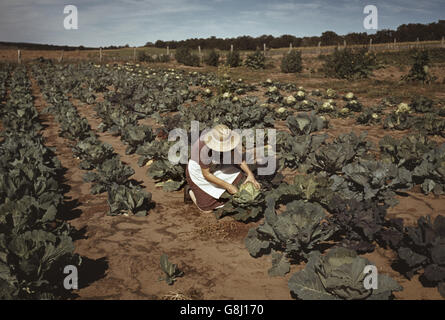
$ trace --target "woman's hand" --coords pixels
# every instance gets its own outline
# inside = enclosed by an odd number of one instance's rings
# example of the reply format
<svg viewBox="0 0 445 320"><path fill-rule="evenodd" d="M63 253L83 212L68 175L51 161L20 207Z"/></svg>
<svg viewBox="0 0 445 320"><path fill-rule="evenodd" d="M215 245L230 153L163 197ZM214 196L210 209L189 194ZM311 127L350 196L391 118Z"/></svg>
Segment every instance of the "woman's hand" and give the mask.
<svg viewBox="0 0 445 320"><path fill-rule="evenodd" d="M236 194L238 192L238 188L235 186L231 184L229 184L226 189L231 195Z"/></svg>
<svg viewBox="0 0 445 320"><path fill-rule="evenodd" d="M261 189L261 186L257 181L253 175L252 173L252 175L248 175L244 183L242 184L248 183L246 182L250 182L254 184L254 185L257 189Z"/></svg>

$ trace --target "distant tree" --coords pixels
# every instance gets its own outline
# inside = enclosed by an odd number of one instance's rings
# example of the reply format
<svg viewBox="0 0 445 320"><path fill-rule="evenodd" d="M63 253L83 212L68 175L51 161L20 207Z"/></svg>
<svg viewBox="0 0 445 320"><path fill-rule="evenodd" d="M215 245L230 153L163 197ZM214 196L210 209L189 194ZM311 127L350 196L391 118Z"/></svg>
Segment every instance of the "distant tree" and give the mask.
<svg viewBox="0 0 445 320"><path fill-rule="evenodd" d="M176 49L180 47L187 47L195 50L199 46L211 49L229 50L232 44L238 50L254 50L258 47L262 48L264 43L270 48L288 47L291 42L293 47L312 46L317 46L320 41L324 45L342 45L344 39L349 44L361 44L365 45L369 42L370 36L366 33L352 33L342 36L338 35L333 31L326 31L320 36L297 37L290 35L283 35L279 37L275 37L271 35L262 35L258 37L244 36L223 39L212 36L206 39L200 38L194 38L178 41L167 41L157 40L153 45L158 48L165 48ZM395 30L380 30L374 35L372 35L374 43L386 43L392 41L395 37L399 42L408 41L414 41L418 38L421 40L440 40L445 34L445 20L441 20L428 24L407 24L401 25Z"/></svg>
<svg viewBox="0 0 445 320"><path fill-rule="evenodd" d="M320 42L321 41L323 45L336 45L339 41L340 38L335 32L331 31L325 31L327 32L323 32L320 38Z"/></svg>

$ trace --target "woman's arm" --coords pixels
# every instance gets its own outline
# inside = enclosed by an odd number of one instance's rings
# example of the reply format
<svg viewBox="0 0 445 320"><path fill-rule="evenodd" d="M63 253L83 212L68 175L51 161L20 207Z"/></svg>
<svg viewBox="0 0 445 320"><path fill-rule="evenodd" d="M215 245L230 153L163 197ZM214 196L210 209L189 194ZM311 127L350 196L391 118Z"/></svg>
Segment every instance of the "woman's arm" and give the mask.
<svg viewBox="0 0 445 320"><path fill-rule="evenodd" d="M256 180L253 173L252 172L245 161L243 161L240 166L241 169L246 173L247 177L245 181L246 182L250 181L251 182L259 189L261 188L261 186Z"/></svg>
<svg viewBox="0 0 445 320"><path fill-rule="evenodd" d="M210 182L215 184L227 190L230 194L234 194L238 191L237 187L224 181L223 180L218 178L214 175L211 173L209 168L201 168L202 173L205 179Z"/></svg>

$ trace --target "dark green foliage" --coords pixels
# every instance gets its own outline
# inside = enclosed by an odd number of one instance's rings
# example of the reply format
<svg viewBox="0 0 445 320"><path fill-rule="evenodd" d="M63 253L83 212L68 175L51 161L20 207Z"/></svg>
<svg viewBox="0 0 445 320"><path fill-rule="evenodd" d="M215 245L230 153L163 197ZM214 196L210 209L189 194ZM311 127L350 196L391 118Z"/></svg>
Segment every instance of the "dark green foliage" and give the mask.
<svg viewBox="0 0 445 320"><path fill-rule="evenodd" d="M129 186L124 185L120 185L113 183L109 189L108 192L109 215L118 215L122 214L127 215L133 214L137 216L146 216L148 211L152 206L152 201L151 203L152 194L143 189L139 186L134 186L130 184Z"/></svg>
<svg viewBox="0 0 445 320"><path fill-rule="evenodd" d="M156 180L157 182L156 186L162 186L165 191L173 191L178 190L184 185L185 181L185 172L184 168L180 165L173 164L167 159L155 160L149 167L147 171L147 176Z"/></svg>
<svg viewBox="0 0 445 320"><path fill-rule="evenodd" d="M95 137L90 137L78 142L73 149L73 154L77 157L83 160L82 161L79 166L85 170L90 170L96 168L106 160L114 156L114 151L111 145L102 142Z"/></svg>
<svg viewBox="0 0 445 320"><path fill-rule="evenodd" d="M433 113L427 113L422 117L416 118L416 119L413 126L419 131L429 135L438 135L444 137L445 137L445 119L442 118L437 116L437 114Z"/></svg>
<svg viewBox="0 0 445 320"><path fill-rule="evenodd" d="M136 154L141 156L138 162L138 166L142 166L146 165L149 160L153 160L166 159L167 157L169 148L172 146L172 143L164 140L155 140L150 142L146 142L142 145L136 150Z"/></svg>
<svg viewBox="0 0 445 320"><path fill-rule="evenodd" d="M282 168L285 166L293 169L298 167L302 163L304 162L309 154L315 150L318 149L321 144L323 144L327 137L327 135L306 135L294 136L286 132L279 131L276 138L277 152L279 155L279 167Z"/></svg>
<svg viewBox="0 0 445 320"><path fill-rule="evenodd" d="M267 208L265 212L266 221L258 227L250 229L245 240L246 247L252 256L257 257L269 251L272 247L284 252L287 258L297 261L302 258L307 258L310 251L315 250L316 246L322 242L330 238L334 231L332 227L321 221L326 218L323 208L319 205L302 201L293 201L287 204L286 211L278 215L275 213L276 198L271 194L266 197Z"/></svg>
<svg viewBox="0 0 445 320"><path fill-rule="evenodd" d="M436 78L430 74L429 65L430 60L429 58L428 51L424 50L414 50L412 54L413 64L408 74L402 77L402 80L410 82L432 83Z"/></svg>
<svg viewBox="0 0 445 320"><path fill-rule="evenodd" d="M146 62L150 63L155 62L154 57L153 59L152 55L151 55L144 51L139 51L138 54L137 58L139 62Z"/></svg>
<svg viewBox="0 0 445 320"><path fill-rule="evenodd" d="M330 174L333 174L341 172L345 165L360 157L364 156L371 146L370 142L366 141L367 133L364 132L358 137L352 132L348 134L343 134L338 137L331 143L321 145L310 154L307 162L313 167L310 169L317 171L324 171Z"/></svg>
<svg viewBox="0 0 445 320"><path fill-rule="evenodd" d="M155 58L155 62L162 63L166 63L170 62L171 58L170 59L170 55L165 54L161 54L159 55Z"/></svg>
<svg viewBox="0 0 445 320"><path fill-rule="evenodd" d="M301 52L296 50L293 50L286 54L285 54L281 62L281 71L284 73L297 73L302 71L302 63Z"/></svg>
<svg viewBox="0 0 445 320"><path fill-rule="evenodd" d="M400 291L403 289L395 280L384 274L378 274L378 280L377 289L365 289L364 284L366 274L364 273L365 267L372 264L369 260L358 256L354 251L343 248L335 248L329 251L327 255L323 256L318 252L315 252L310 256L309 261L303 270L296 273L291 277L288 284L291 291L297 298L305 300L337 300L341 299L350 300L386 300L390 299L394 291Z"/></svg>
<svg viewBox="0 0 445 320"><path fill-rule="evenodd" d="M225 61L226 66L233 67L238 67L240 66L242 62L240 57L240 53L237 51L232 51L234 52L229 52L226 57L226 63Z"/></svg>
<svg viewBox="0 0 445 320"><path fill-rule="evenodd" d="M228 200L225 204L224 207L215 212L216 217L220 218L227 215L231 215L235 220L246 222L257 218L261 214L263 213L264 207L264 196L262 192L255 187L252 183L248 182L240 187L238 193L232 196L226 195Z"/></svg>
<svg viewBox="0 0 445 320"><path fill-rule="evenodd" d="M422 161L426 153L430 152L432 150L437 148L437 144L429 140L426 136L419 134L413 134L405 136L401 139L396 139L388 135L383 137L379 142L380 149L382 155L382 159L388 160L395 164L399 167L403 167L411 171L413 171Z"/></svg>
<svg viewBox="0 0 445 320"><path fill-rule="evenodd" d="M419 96L417 97L412 99L411 104L410 103L411 108L420 113L425 113L432 112L434 104L433 100L423 96Z"/></svg>
<svg viewBox="0 0 445 320"><path fill-rule="evenodd" d="M384 231L386 211L387 207L368 200L362 201L353 200L349 201L343 201L338 197L334 197L332 202L330 211L332 214L329 219L330 222L338 227L337 234L342 237L341 245L359 253L373 252L375 248L374 242L378 239L380 233Z"/></svg>
<svg viewBox="0 0 445 320"><path fill-rule="evenodd" d="M247 56L245 61L244 62L245 66L252 69L257 70L266 68L265 67L265 57L263 52L259 50L256 50L255 52Z"/></svg>
<svg viewBox="0 0 445 320"><path fill-rule="evenodd" d="M71 294L63 288L63 268L67 265L81 266L81 258L74 253L74 245L71 236L73 230L70 225L59 219L63 205L62 187L60 183L61 166L54 153L43 144L44 141L37 131L41 126L32 101L31 86L24 68L18 67L11 78L11 87L7 107L2 109L3 137L0 142L0 300L34 299L36 300L69 298Z"/></svg>
<svg viewBox="0 0 445 320"><path fill-rule="evenodd" d="M409 114L407 113L399 113L393 112L386 116L386 117L383 125L384 129L403 130L410 129L414 124L415 118Z"/></svg>
<svg viewBox="0 0 445 320"><path fill-rule="evenodd" d="M351 79L366 78L370 76L376 67L376 59L374 54L369 52L365 49L355 51L347 48L340 50L336 49L334 53L325 57L325 63L323 67L323 70L326 76L343 79Z"/></svg>
<svg viewBox="0 0 445 320"><path fill-rule="evenodd" d="M128 125L122 128L122 133L121 138L128 146L126 150L126 154L131 154L135 152L138 147L147 141L152 141L154 138L153 133L151 127L143 125Z"/></svg>
<svg viewBox="0 0 445 320"><path fill-rule="evenodd" d="M300 135L307 134L324 129L328 127L328 121L326 118L315 115L315 112L311 112L310 114L300 113L294 116L289 116L286 121L288 127L294 135Z"/></svg>
<svg viewBox="0 0 445 320"><path fill-rule="evenodd" d="M185 47L181 47L177 49L176 48L175 57L176 61L187 66L193 66L197 67L200 63L200 59L198 55L192 53L190 49L190 48Z"/></svg>
<svg viewBox="0 0 445 320"><path fill-rule="evenodd" d="M356 100L351 100L346 103L345 107L354 112L358 112L362 111L362 107L363 107L361 103Z"/></svg>
<svg viewBox="0 0 445 320"><path fill-rule="evenodd" d="M231 100L222 98L216 98L209 101L205 104L197 104L192 108L181 108L180 113L181 127L189 129L191 119L198 121L205 127L211 127L215 124L221 123L226 125L230 128L246 129L255 128L264 128L273 126L273 118L269 111L269 109L259 105L257 99L247 97L245 98L241 98L236 102L232 102Z"/></svg>
<svg viewBox="0 0 445 320"><path fill-rule="evenodd" d="M397 168L394 164L373 160L365 160L363 158L348 164L342 168L343 175L334 175L330 177L334 182L331 188L340 196L345 199L350 200L354 199L358 201L371 200L377 201L392 206L399 202L393 197L395 196L394 189L408 189L412 187L412 173L406 169L402 168Z"/></svg>
<svg viewBox="0 0 445 320"><path fill-rule="evenodd" d="M422 188L423 192L427 194L433 191L435 195L445 194L445 144L443 144L438 147L433 148L427 153L422 156L422 160L418 166L414 169L413 174L414 177L422 182Z"/></svg>
<svg viewBox="0 0 445 320"><path fill-rule="evenodd" d="M132 168L124 164L116 157L107 160L98 167L97 172L87 172L84 176L84 181L89 182L93 182L91 189L91 194L98 194L109 190L114 183L119 184L129 184L128 178L135 173Z"/></svg>
<svg viewBox="0 0 445 320"><path fill-rule="evenodd" d="M219 61L220 57L219 53L214 50L213 50L209 52L209 53L205 58L205 63L210 66L215 66L215 67L219 65Z"/></svg>
<svg viewBox="0 0 445 320"><path fill-rule="evenodd" d="M177 279L175 278L183 276L184 272L180 271L177 265L172 263L168 261L168 257L166 254L162 254L160 260L160 266L165 275L165 278L160 278L161 281L164 280L170 285L174 284L174 283Z"/></svg>
<svg viewBox="0 0 445 320"><path fill-rule="evenodd" d="M376 125L381 123L382 119L382 112L381 108L375 107L373 108L367 108L363 110L363 112L358 115L357 119L357 123L370 126L371 125Z"/></svg>
<svg viewBox="0 0 445 320"><path fill-rule="evenodd" d="M438 215L433 222L429 216L419 218L417 226L413 227L406 227L403 242L398 248L398 256L401 267L407 277L411 278L415 274L424 268L423 277L430 285L437 285L440 292L440 287L445 281L445 216Z"/></svg>

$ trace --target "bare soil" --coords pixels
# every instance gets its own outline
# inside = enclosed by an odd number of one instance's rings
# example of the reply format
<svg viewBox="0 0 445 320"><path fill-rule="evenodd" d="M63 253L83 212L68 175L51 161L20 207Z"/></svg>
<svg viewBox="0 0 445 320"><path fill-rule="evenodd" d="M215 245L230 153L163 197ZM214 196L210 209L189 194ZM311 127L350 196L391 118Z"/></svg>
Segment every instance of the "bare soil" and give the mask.
<svg viewBox="0 0 445 320"><path fill-rule="evenodd" d="M109 263L104 276L76 292L79 299L166 299L176 294L191 299L291 299L287 283L292 273L303 268L304 264L293 266L286 277L269 277L267 271L271 265L271 256L265 256L255 259L250 256L244 245L244 239L249 229L258 223L243 224L227 217L217 221L213 214L202 214L192 205L184 204L182 191L167 193L156 187L153 180L146 176L146 168L137 166L138 155L125 155L125 146L118 137L96 131L100 121L92 107L77 100L72 100L81 115L87 118L92 128L103 142L111 144L122 160L135 170L134 179L140 182L153 196L156 206L146 217L107 216L108 207L106 194L90 195L91 184L83 182L82 176L86 172L78 168L80 160L73 158L70 141L58 136L59 126L53 116L41 113L46 105L37 84L33 79L33 91L36 107L45 126L43 133L47 146L55 147L57 156L67 170L65 176L69 191L66 195L66 201L73 203L74 209L68 213L70 222L76 229L85 231L85 235L75 242L76 252L93 260L104 259ZM424 287L417 276L409 281L391 267L395 257L392 251L378 248L374 252L364 256L376 264L380 272L388 274L397 280L405 289L395 294L397 299L442 299L437 289ZM445 214L445 197L427 196L415 190L398 196L400 204L389 211L389 216L403 218L407 224L415 224L419 216ZM389 132L380 128L354 125L351 119L334 119L329 133L334 136L352 129L357 133L367 130L372 141L376 142ZM172 262L177 263L184 274L172 287L159 280L162 274L159 264L162 253L167 254ZM309 79L300 83L310 86L316 81ZM390 132L395 136L402 136L403 132ZM317 84L325 85L324 80L319 79ZM279 81L286 81L287 76L282 76ZM375 101L370 97L366 105ZM87 273L80 276L91 277Z"/></svg>

